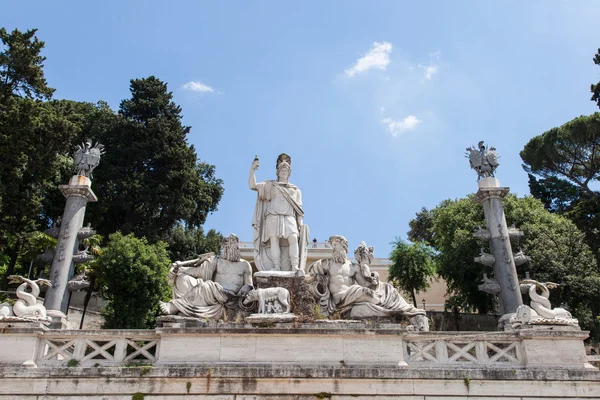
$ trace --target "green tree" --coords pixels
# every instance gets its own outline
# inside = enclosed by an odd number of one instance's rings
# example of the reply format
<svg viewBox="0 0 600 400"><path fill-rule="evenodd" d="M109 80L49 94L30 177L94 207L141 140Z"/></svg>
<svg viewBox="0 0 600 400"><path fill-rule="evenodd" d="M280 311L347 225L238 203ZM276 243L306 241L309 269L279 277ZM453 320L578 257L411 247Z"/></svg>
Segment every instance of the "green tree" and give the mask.
<svg viewBox="0 0 600 400"><path fill-rule="evenodd" d="M199 161L194 147L186 143L190 128L182 125L181 108L172 101L172 94L165 83L154 77L149 78L132 80L130 86L132 97L121 102L118 121L111 127L99 135L98 139L104 144L107 150L94 181L94 190L102 200L89 206L92 224L103 236L116 231L145 236L152 242L166 237L175 224L181 221L187 226L196 228L201 226L209 213L215 211L223 192L222 181L216 178L214 166Z"/></svg>
<svg viewBox="0 0 600 400"><path fill-rule="evenodd" d="M70 135L72 128L51 108L35 99L49 99L54 90L47 85L42 69L45 58L40 54L45 44L35 36L36 30L29 30L24 33L16 29L9 34L4 28L0 28L0 160L0 258L6 260L6 270L8 274L14 273L20 251L27 239L27 235L37 230L39 219L39 206L44 190L44 184L48 179L48 167L57 161L56 149L54 145ZM47 141L47 147L40 149L36 146ZM3 278L2 287L6 288L6 282Z"/></svg>
<svg viewBox="0 0 600 400"><path fill-rule="evenodd" d="M595 113L589 116L581 116L557 128L552 129L531 139L525 146L520 155L524 162L524 167L527 172L546 178L552 177L568 181L591 196L600 199L600 193L591 189L590 184L600 180L600 113Z"/></svg>
<svg viewBox="0 0 600 400"><path fill-rule="evenodd" d="M596 269L593 256L581 233L573 223L564 217L547 211L541 202L531 197L519 198L510 194L504 201L505 213L508 225L513 225L524 231L525 235L520 243L513 243L513 252L521 249L533 259L530 263L517 267L519 276L524 277L526 271L530 273L532 278L543 282L550 281L561 284L560 288L552 293L551 300L555 307L564 302L569 306L575 315L583 320L591 320L592 312L596 314L598 303L598 296L600 277ZM421 227L420 231L425 231L430 240L426 242L438 252L438 274L446 280L450 294L454 295L457 303L472 307L481 313L491 312L495 305L495 298L478 290L477 286L481 280L484 272L493 277L492 269L474 262L474 258L478 255L482 248L487 251L487 243L480 242L471 235L480 226L485 226L482 206L472 202L472 196L457 200L446 200L433 210L423 210L419 213L430 214L431 224L425 228ZM416 232L410 232L409 237L419 238Z"/></svg>
<svg viewBox="0 0 600 400"><path fill-rule="evenodd" d="M205 236L202 227L196 228L185 226L178 222L170 231L165 239L166 243L167 241L169 254L171 260L188 260L196 257L201 254L212 252L219 253L221 242L223 238L221 234L213 229L209 230Z"/></svg>
<svg viewBox="0 0 600 400"><path fill-rule="evenodd" d="M436 275L437 268L435 258L435 254L432 248L424 243L420 242L414 243L407 243L397 237L393 244L393 248L390 254L390 259L392 263L389 268L389 277L394 285L399 287L411 294L414 306L417 307L417 301L416 294L429 288L431 279Z"/></svg>
<svg viewBox="0 0 600 400"><path fill-rule="evenodd" d="M170 262L167 255L167 245L163 242L151 244L144 238L137 238L132 234L125 236L118 232L110 235L107 246L103 248L102 255L98 260L96 268L99 281L102 286L102 296L106 303L103 313L105 320L105 329L137 329L152 328L159 309L159 301L167 299L169 295L169 287L167 281L167 276Z"/></svg>
<svg viewBox="0 0 600 400"><path fill-rule="evenodd" d="M523 168L529 173L529 183L531 194L542 201L548 210L559 213L569 218L585 233L586 241L596 256L598 265L600 266L599 252L600 248L600 193L591 186L600 180L600 112L591 115L579 117L557 128L552 129L531 139L519 154L524 162Z"/></svg>
<svg viewBox="0 0 600 400"><path fill-rule="evenodd" d="M593 95L591 99L593 101L597 103L598 107L600 107L600 80L598 83L594 84L591 85L591 91ZM600 49L598 49L598 51L595 55L593 59L593 61L595 64L600 66Z"/></svg>
<svg viewBox="0 0 600 400"><path fill-rule="evenodd" d="M48 200L48 196L62 197L58 189L62 175L59 171L67 170L73 165L69 153L72 143L81 133L82 126L78 119L79 103L60 101L41 102L29 99L14 99L8 107L0 111L0 188L0 251L9 257L8 274L13 274L19 255L28 235L35 231L43 231L48 225L50 218L44 214L44 205ZM64 208L64 197L61 201ZM56 214L51 217L56 218Z"/></svg>
<svg viewBox="0 0 600 400"><path fill-rule="evenodd" d="M0 48L0 108L8 102L14 96L41 99L50 99L55 89L48 87L43 70L43 64L46 58L40 54L45 44L35 36L37 29L28 30L24 33L16 29L9 33L4 28L0 28L0 40L3 44Z"/></svg>

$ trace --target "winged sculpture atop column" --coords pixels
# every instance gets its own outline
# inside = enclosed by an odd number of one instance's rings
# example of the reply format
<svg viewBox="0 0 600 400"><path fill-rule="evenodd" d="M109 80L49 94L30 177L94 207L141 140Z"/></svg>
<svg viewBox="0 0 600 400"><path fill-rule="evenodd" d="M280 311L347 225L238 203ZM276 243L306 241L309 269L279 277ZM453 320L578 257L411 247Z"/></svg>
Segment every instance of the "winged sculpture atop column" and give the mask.
<svg viewBox="0 0 600 400"><path fill-rule="evenodd" d="M91 179L93 177L92 172L99 164L101 155L105 153L104 146L98 142L92 147L92 141L88 139L82 145L78 145L74 155L74 162L77 175L85 176Z"/></svg>
<svg viewBox="0 0 600 400"><path fill-rule="evenodd" d="M494 177L494 172L499 165L498 160L499 156L496 152L496 147L489 147L484 144L484 141L479 141L477 148L474 145L466 149L467 151L466 157L469 158L471 168L477 172L478 176L478 181L483 178Z"/></svg>

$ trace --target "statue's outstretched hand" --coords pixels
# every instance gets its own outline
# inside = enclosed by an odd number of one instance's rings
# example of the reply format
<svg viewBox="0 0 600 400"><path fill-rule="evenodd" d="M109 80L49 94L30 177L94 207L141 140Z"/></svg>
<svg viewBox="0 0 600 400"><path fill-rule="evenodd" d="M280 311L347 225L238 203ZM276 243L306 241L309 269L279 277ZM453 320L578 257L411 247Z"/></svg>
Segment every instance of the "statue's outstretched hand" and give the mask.
<svg viewBox="0 0 600 400"><path fill-rule="evenodd" d="M254 171L258 169L259 167L259 160L257 156L254 159L253 163L252 164L251 169Z"/></svg>

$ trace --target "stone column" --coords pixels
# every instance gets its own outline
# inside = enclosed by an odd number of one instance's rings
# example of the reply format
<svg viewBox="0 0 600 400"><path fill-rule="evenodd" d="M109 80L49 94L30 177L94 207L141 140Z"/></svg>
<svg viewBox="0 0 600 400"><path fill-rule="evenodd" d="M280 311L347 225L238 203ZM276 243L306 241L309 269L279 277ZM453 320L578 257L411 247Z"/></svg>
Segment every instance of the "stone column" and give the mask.
<svg viewBox="0 0 600 400"><path fill-rule="evenodd" d="M77 237L79 231L82 227L87 203L97 201L97 197L91 189L91 182L89 178L79 175L74 175L68 185L60 185L59 188L67 200L60 228L55 255L51 266L50 279L53 285L47 290L44 303L49 315L53 317L53 325L59 328L61 322L65 322L65 317L67 312L68 300L67 282L70 278L73 254L77 251L78 242Z"/></svg>
<svg viewBox="0 0 600 400"><path fill-rule="evenodd" d="M483 205L487 229L489 230L490 236L489 244L491 252L495 259L494 268L494 272L495 278L500 287L500 292L499 297L502 309L505 314L516 313L517 308L523 304L520 288L507 225L503 208L502 200L509 192L509 188L500 186L499 180L493 177L490 177L479 180L479 189L473 200Z"/></svg>

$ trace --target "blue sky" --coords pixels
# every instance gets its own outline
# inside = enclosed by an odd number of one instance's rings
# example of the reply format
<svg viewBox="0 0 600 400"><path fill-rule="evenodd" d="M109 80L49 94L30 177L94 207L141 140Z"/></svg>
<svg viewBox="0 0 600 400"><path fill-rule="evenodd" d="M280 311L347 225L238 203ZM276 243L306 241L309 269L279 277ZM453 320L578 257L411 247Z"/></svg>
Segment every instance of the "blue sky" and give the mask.
<svg viewBox="0 0 600 400"><path fill-rule="evenodd" d="M600 70L591 60L600 45L600 5L598 1L402 1L204 2L191 1L11 2L2 4L0 25L10 29L39 28L38 37L46 42L46 73L49 84L57 89L55 97L94 102L104 100L117 110L120 100L129 96L129 79L154 75L167 82L184 114L184 123L193 127L189 138L202 160L215 165L218 177L224 180L225 192L218 211L209 217L205 227L236 234L244 241L251 241L251 219L256 196L247 186L248 171L255 154L261 159L257 180L275 179L275 159L281 151L292 155L292 181L302 190L306 222L319 242L336 233L347 237L353 250L362 239L375 247L376 257L387 257L395 236L406 237L409 220L424 206L430 208L447 198L459 198L477 190L476 175L469 167L464 148L483 140L497 148L501 157L497 177L517 195L528 194L527 177L518 154L529 139L580 115L599 111L590 100L589 84L600 80Z"/></svg>

